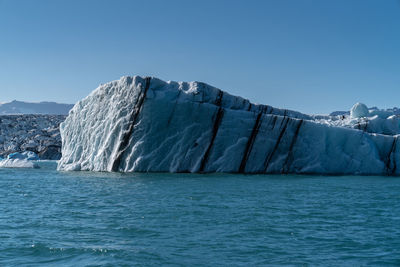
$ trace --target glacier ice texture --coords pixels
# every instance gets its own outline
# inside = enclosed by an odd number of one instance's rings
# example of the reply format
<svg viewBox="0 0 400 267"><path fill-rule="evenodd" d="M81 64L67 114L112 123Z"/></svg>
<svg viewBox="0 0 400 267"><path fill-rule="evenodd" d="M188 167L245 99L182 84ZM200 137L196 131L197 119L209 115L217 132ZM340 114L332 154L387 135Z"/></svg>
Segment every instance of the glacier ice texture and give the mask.
<svg viewBox="0 0 400 267"><path fill-rule="evenodd" d="M31 160L23 159L0 159L0 168L39 168L39 165L35 162Z"/></svg>
<svg viewBox="0 0 400 267"><path fill-rule="evenodd" d="M60 127L62 142L62 157L58 164L58 170L118 171L123 172L186 172L199 173L216 172L239 173L265 173L399 175L400 171L397 167L400 159L397 135L400 131L400 121L397 115L386 117L368 113L363 109L355 116L342 115L334 116L310 115L288 110L274 108L267 105L254 104L243 98L234 96L202 82L166 82L156 78L133 76L120 79L100 86L87 97L76 104Z"/></svg>
<svg viewBox="0 0 400 267"><path fill-rule="evenodd" d="M39 156L35 153L31 151L27 151L20 153L21 152L16 152L12 153L7 156L7 159L12 159L27 160L31 161L32 160L40 160Z"/></svg>
<svg viewBox="0 0 400 267"><path fill-rule="evenodd" d="M61 159L61 138L59 128L60 123L65 120L66 116L62 115L30 115L0 115L0 156L5 157L13 153L32 152L36 153L41 159L56 160Z"/></svg>
<svg viewBox="0 0 400 267"><path fill-rule="evenodd" d="M365 104L361 103L357 103L351 108L350 112L350 116L353 118L358 118L367 117L369 116L369 112L368 108Z"/></svg>

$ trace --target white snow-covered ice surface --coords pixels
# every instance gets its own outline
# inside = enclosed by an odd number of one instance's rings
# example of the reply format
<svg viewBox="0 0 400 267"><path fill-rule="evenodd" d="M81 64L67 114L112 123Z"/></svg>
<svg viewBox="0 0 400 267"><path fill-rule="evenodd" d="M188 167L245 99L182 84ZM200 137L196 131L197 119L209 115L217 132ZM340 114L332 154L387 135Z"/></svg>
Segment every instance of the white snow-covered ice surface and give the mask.
<svg viewBox="0 0 400 267"><path fill-rule="evenodd" d="M87 97L76 104L60 127L62 142L62 157L58 164L58 170L74 170L140 172L222 172L245 173L289 173L391 175L398 175L400 170L397 166L400 160L397 138L400 131L400 117L389 110L368 109L365 105L358 103L353 107L349 115L328 116L303 114L299 112L274 108L267 105L254 104L243 98L234 96L202 82L165 82L156 78L134 76L126 77L100 86Z"/></svg>
<svg viewBox="0 0 400 267"><path fill-rule="evenodd" d="M25 159L0 159L0 168L39 168L38 164L36 162Z"/></svg>

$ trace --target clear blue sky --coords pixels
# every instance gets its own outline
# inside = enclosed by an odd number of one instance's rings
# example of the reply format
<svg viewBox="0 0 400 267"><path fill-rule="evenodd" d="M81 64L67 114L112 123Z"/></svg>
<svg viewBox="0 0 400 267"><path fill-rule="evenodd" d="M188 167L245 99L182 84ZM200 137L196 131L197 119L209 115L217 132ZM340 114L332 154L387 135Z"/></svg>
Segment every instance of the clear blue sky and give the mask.
<svg viewBox="0 0 400 267"><path fill-rule="evenodd" d="M153 75L165 80L203 81L229 92L246 97L255 102L312 113L328 113L334 110L347 110L358 100L370 106L375 105L383 108L400 106L400 2L396 0L320 0L211 1L167 0L154 1L48 0L0 0L0 103L15 99L29 101L53 101L73 103L87 95L101 83L117 79L125 75Z"/></svg>

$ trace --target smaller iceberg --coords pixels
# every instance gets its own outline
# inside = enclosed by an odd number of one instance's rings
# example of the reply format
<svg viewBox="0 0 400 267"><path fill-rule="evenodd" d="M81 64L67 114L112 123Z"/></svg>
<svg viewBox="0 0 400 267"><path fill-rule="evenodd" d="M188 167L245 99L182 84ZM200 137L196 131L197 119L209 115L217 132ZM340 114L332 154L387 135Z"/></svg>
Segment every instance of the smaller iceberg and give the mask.
<svg viewBox="0 0 400 267"><path fill-rule="evenodd" d="M39 168L39 166L35 161L39 160L39 158L37 154L31 151L26 151L21 153L19 152L12 153L8 155L6 159L1 158L0 156L0 168Z"/></svg>
<svg viewBox="0 0 400 267"><path fill-rule="evenodd" d="M35 162L24 159L2 159L4 160L0 160L0 168L39 168L39 167Z"/></svg>
<svg viewBox="0 0 400 267"><path fill-rule="evenodd" d="M11 159L16 160L14 159L23 160L39 160L39 156L35 153L31 151L26 151L21 153L19 152L12 153L8 155L7 159Z"/></svg>

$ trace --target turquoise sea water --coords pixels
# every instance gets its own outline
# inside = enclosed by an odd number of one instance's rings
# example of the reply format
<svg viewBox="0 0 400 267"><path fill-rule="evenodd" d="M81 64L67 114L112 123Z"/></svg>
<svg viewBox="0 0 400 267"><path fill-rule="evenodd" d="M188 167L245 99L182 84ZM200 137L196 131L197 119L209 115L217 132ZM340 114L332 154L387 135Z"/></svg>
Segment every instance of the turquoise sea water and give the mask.
<svg viewBox="0 0 400 267"><path fill-rule="evenodd" d="M55 171L55 163L42 163L42 169L0 169L0 266L33 266L39 263L54 266L157 266L161 265L186 266L244 265L249 266L276 265L332 265L336 266L385 265L400 265L400 178L343 176L339 177L302 176L230 175L218 174L202 175L180 174L118 174L78 172L64 173Z"/></svg>

